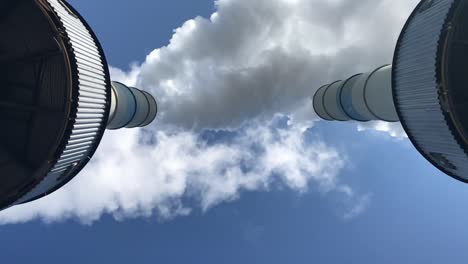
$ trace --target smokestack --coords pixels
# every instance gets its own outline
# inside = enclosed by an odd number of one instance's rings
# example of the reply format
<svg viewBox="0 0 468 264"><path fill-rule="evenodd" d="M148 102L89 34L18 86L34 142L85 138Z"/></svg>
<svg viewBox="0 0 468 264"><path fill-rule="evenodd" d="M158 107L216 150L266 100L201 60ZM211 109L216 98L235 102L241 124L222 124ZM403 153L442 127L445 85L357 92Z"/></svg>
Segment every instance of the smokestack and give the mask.
<svg viewBox="0 0 468 264"><path fill-rule="evenodd" d="M116 82L112 82L112 95L110 112L107 129L113 129L128 128L143 127L148 125L156 118L157 112L157 105L156 101L152 95L144 91L132 87L128 87L122 83Z"/></svg>
<svg viewBox="0 0 468 264"><path fill-rule="evenodd" d="M352 120L364 122L374 120L380 120L390 122L398 122L399 120L392 98L392 93L391 74L392 68L389 64L378 68L371 72L363 74L354 75L343 81L336 81L330 84L325 85L318 89L313 98L313 106L315 111L321 118L331 121L348 121Z"/></svg>
<svg viewBox="0 0 468 264"><path fill-rule="evenodd" d="M111 83L107 62L100 43L90 27L75 9L63 0L13 0L0 2L0 25L2 29L0 65L4 74L0 76L3 91L0 95L0 121L3 125L0 134L0 209L37 199L56 191L76 176L87 164L97 149L106 129L130 128L147 126L156 118L157 106L155 99L149 93L117 83Z"/></svg>
<svg viewBox="0 0 468 264"><path fill-rule="evenodd" d="M384 66L366 74L355 75L346 80L323 86L314 95L313 106L317 114L323 119L344 121L351 120L361 121L380 120L392 122L400 121L413 145L431 163L446 174L464 182L468 182L468 90L466 86L468 82L466 71L468 67L468 0L422 0L412 13L401 33L394 54L393 66Z"/></svg>

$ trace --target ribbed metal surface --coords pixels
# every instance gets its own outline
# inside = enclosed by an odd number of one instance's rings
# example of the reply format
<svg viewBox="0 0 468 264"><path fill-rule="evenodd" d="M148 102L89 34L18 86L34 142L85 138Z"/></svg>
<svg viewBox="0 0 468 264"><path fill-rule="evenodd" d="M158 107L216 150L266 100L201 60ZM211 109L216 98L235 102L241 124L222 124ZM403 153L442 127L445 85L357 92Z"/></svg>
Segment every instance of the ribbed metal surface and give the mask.
<svg viewBox="0 0 468 264"><path fill-rule="evenodd" d="M457 141L456 137L449 126L449 121L441 106L439 98L439 87L440 79L438 69L440 63L439 58L441 43L446 24L446 19L456 0L434 0L431 5L430 1L426 1L420 4L407 23L399 41L394 59L393 78L394 100L398 110L401 121L412 142L421 153L436 166L448 174L457 178L468 179L468 158L464 150Z"/></svg>
<svg viewBox="0 0 468 264"><path fill-rule="evenodd" d="M76 170L81 168L82 163L87 162L90 158L90 154L94 152L97 146L96 142L100 139L103 130L107 123L107 117L106 113L108 106L107 86L111 85L107 83L106 72L101 54L93 37L79 17L75 15L68 7L57 0L48 0L48 2L62 23L72 51L72 58L71 62L76 69L74 79L77 83L78 90L73 91L74 97L77 101L76 106L70 118L73 127L60 157L56 162L53 168L45 178L34 188L27 194L17 201L17 204L22 203L43 195L49 193L69 180Z"/></svg>

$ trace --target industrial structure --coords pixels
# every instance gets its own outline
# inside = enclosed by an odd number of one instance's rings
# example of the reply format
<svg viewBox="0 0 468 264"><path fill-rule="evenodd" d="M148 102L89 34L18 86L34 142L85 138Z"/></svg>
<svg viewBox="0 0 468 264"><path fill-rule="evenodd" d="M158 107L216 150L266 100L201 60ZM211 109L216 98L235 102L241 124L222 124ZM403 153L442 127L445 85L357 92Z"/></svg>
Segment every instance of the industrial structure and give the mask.
<svg viewBox="0 0 468 264"><path fill-rule="evenodd" d="M108 67L104 53L98 40L90 27L75 9L63 0L0 0L0 31L3 35L0 39L0 83L2 84L0 96L0 122L2 126L0 133L0 209L35 200L51 193L65 185L83 169L96 151L106 129L132 128L146 126L154 120L157 114L157 105L153 96L146 92L110 80Z"/></svg>
<svg viewBox="0 0 468 264"><path fill-rule="evenodd" d="M362 122L377 120L392 122L400 121L412 143L423 156L436 167L445 173L463 182L468 182L468 12L468 0L423 0L418 5L409 18L400 35L394 54L393 65L386 65L368 73L355 75L343 81L337 81L319 88L313 98L313 108L322 119L342 121L354 120Z"/></svg>

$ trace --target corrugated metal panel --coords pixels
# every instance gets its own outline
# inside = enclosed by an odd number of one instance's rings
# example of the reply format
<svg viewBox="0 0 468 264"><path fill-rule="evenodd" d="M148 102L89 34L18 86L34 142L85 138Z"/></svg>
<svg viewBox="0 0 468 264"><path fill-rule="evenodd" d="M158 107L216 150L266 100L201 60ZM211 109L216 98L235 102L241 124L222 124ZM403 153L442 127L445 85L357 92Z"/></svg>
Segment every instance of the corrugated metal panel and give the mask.
<svg viewBox="0 0 468 264"><path fill-rule="evenodd" d="M393 79L394 99L398 109L400 118L404 127L413 143L420 152L437 167L452 176L466 181L468 177L468 157L464 150L458 142L456 137L450 128L449 121L443 111L439 97L439 82L438 66L440 62L438 56L442 37L444 33L447 17L456 2L455 0L433 0L435 1L420 4L419 10L415 11L405 27L398 44L394 60Z"/></svg>
<svg viewBox="0 0 468 264"><path fill-rule="evenodd" d="M78 94L78 99L76 113L76 117L71 117L74 124L73 128L63 152L50 173L39 184L23 197L18 200L16 204L22 203L34 198L48 193L54 190L58 186L62 185L73 172L82 162L86 162L89 158L90 153L94 152L96 148L95 142L99 140L100 132L106 126L107 122L105 113L107 108L107 79L105 73L104 64L97 46L91 34L87 29L83 22L76 16L63 4L59 2L61 0L48 0L48 2L63 24L74 54L73 55L76 63L78 86L78 91L73 91Z"/></svg>

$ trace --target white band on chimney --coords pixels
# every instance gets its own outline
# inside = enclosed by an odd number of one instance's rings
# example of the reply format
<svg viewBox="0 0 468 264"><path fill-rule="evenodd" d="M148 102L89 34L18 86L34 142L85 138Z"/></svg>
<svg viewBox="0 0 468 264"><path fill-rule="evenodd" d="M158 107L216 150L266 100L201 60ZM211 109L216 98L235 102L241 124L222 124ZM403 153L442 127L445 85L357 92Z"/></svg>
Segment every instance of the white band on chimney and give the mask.
<svg viewBox="0 0 468 264"><path fill-rule="evenodd" d="M393 102L392 87L391 79L392 77L392 68L391 64L386 66L382 66L371 73L367 81L364 92L364 97L367 105L370 111L380 120L391 122L396 122L400 120L398 116Z"/></svg>

